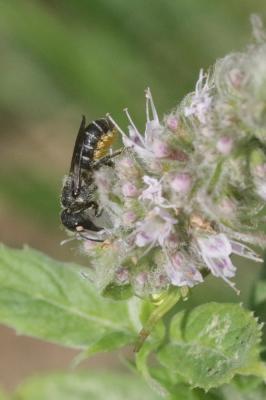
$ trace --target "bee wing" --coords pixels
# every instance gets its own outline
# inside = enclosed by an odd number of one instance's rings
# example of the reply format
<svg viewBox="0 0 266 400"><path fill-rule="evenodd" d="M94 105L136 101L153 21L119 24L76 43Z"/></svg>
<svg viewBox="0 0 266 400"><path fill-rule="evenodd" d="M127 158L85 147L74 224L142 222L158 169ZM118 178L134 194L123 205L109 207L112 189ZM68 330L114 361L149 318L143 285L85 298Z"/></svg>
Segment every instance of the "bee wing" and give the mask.
<svg viewBox="0 0 266 400"><path fill-rule="evenodd" d="M82 116L82 119L80 127L77 136L75 144L71 163L70 172L70 173L73 177L73 185L74 193L77 194L80 186L80 169L82 152L83 142L84 144L85 129L86 123L85 116Z"/></svg>

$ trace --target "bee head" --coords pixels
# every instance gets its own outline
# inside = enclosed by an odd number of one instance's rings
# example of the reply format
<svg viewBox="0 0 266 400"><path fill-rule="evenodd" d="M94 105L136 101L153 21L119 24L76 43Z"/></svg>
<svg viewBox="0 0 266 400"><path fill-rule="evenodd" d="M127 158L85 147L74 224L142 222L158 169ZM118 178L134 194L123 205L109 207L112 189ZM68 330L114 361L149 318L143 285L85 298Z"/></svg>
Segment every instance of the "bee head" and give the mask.
<svg viewBox="0 0 266 400"><path fill-rule="evenodd" d="M84 211L73 212L69 209L64 209L61 214L61 221L64 226L68 229L72 231L76 231L80 232L84 230L89 230L91 231L98 232L102 230L102 228L96 226L90 219L87 214L84 213Z"/></svg>

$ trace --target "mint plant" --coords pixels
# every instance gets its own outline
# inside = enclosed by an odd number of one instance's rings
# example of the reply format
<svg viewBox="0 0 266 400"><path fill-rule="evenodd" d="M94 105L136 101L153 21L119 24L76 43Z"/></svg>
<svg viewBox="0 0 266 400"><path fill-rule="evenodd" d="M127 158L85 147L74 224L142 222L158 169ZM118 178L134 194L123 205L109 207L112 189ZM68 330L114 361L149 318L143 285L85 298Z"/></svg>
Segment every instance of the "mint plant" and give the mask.
<svg viewBox="0 0 266 400"><path fill-rule="evenodd" d="M262 324L265 313L265 280L263 276L253 287L252 305L261 319L240 304L210 302L187 310L183 301L188 299L197 285L204 285L207 276L211 274L225 282L239 294L234 282L237 267L230 257L234 254L259 263L263 261L261 249L266 248L265 219L266 179L266 138L265 115L266 93L266 36L259 18L253 15L252 20L255 41L244 51L230 54L219 61L206 73L201 71L194 91L160 121L150 91L146 90L146 132L141 133L126 110L130 125L127 133L110 117L122 136L125 149L115 160L114 168L104 166L95 172L98 201L103 206L104 243L81 239L80 246L89 259L91 269L54 261L44 255L31 249L15 250L2 246L0 250L0 321L22 333L81 350L77 363L95 353L111 351L129 345L135 350L134 361L130 363L130 368L140 373L154 391L154 395L146 388L135 384L136 378L128 377L128 398L135 398L200 399L227 399L238 396L242 398L265 398L266 367L263 358ZM105 392L100 378L96 377L94 384L87 376L73 373L71 377L62 375L40 378L24 386L18 398L34 399L34 389L45 393L51 381L58 399L68 397L72 380L76 391L72 398L81 399L84 393L91 398L111 397L112 387ZM121 391L114 391L117 400L125 388L121 383ZM119 382L119 376L110 375L110 381ZM107 372L103 379L109 381Z"/></svg>

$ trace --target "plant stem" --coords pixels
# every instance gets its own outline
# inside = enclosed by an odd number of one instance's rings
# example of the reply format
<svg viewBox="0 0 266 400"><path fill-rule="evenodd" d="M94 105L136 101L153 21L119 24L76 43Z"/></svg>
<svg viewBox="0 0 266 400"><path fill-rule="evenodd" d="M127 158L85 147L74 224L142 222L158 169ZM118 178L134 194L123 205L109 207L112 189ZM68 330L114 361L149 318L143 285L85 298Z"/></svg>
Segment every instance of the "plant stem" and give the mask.
<svg viewBox="0 0 266 400"><path fill-rule="evenodd" d="M171 287L171 288L160 303L152 312L147 321L142 329L139 333L138 338L135 344L134 352L138 352L156 324L160 320L165 316L167 312L171 310L176 303L180 300L181 296L183 297L184 288ZM187 289L185 294L187 293Z"/></svg>

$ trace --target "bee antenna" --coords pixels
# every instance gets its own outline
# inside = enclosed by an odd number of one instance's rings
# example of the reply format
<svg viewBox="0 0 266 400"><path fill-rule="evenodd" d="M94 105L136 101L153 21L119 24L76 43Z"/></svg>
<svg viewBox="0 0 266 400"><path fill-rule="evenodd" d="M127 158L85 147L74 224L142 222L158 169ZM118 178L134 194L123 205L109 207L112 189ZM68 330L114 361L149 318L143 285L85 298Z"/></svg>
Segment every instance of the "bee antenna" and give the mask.
<svg viewBox="0 0 266 400"><path fill-rule="evenodd" d="M76 239L76 237L73 237L66 239L60 242L61 247L62 246L71 241Z"/></svg>

